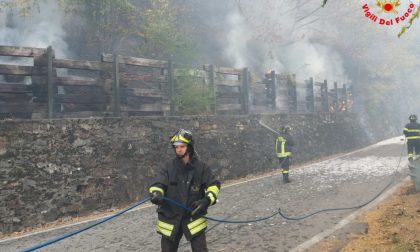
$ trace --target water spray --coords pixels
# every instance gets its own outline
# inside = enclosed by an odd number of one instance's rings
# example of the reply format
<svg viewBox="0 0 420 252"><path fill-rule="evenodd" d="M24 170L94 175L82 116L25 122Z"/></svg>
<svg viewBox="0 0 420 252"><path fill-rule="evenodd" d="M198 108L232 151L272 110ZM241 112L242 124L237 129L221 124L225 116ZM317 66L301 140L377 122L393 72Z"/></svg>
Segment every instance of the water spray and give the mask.
<svg viewBox="0 0 420 252"><path fill-rule="evenodd" d="M259 119L259 124L269 130L272 131L272 132L278 134L276 135L280 135L280 133L275 130L271 128L267 125L265 124L260 120Z"/></svg>

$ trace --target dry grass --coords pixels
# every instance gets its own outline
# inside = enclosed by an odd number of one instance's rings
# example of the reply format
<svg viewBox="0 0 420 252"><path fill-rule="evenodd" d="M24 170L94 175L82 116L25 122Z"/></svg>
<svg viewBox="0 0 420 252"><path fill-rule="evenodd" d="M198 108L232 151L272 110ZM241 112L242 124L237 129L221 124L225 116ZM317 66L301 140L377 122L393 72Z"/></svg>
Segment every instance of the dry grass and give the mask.
<svg viewBox="0 0 420 252"><path fill-rule="evenodd" d="M411 181L401 187L395 194L372 210L366 213L362 217L362 221L368 222L368 233L357 237L349 242L341 251L343 252L358 251L367 251L412 252L420 251L420 192L415 192L414 186Z"/></svg>
<svg viewBox="0 0 420 252"><path fill-rule="evenodd" d="M314 246L308 251L315 252L333 251L348 252L420 252L420 192L416 192L411 181L409 181L400 188L390 197L371 210L363 214L359 217L357 221L363 222L367 223L368 227L367 232L363 234L349 234L346 240L326 240Z"/></svg>
<svg viewBox="0 0 420 252"><path fill-rule="evenodd" d="M380 252L411 252L420 251L420 193L415 191L414 186L411 181L406 183L395 193L391 197L380 204L378 206L362 215L359 221L368 223L368 233L352 237L350 241L345 247L340 249L341 252ZM334 247L334 242L329 241L323 244L327 251Z"/></svg>

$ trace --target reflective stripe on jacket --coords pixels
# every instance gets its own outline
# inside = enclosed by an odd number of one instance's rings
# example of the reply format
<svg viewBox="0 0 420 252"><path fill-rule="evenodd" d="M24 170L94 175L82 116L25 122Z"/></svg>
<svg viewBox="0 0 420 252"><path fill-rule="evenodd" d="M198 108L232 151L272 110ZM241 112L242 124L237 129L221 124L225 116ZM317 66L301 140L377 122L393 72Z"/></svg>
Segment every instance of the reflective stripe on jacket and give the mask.
<svg viewBox="0 0 420 252"><path fill-rule="evenodd" d="M276 140L276 156L279 158L288 157L292 156L292 148L294 144L293 140L291 136L287 134L281 134Z"/></svg>
<svg viewBox="0 0 420 252"><path fill-rule="evenodd" d="M403 134L404 134L407 140L420 139L420 124L419 124L415 122L411 122L407 124L403 130Z"/></svg>

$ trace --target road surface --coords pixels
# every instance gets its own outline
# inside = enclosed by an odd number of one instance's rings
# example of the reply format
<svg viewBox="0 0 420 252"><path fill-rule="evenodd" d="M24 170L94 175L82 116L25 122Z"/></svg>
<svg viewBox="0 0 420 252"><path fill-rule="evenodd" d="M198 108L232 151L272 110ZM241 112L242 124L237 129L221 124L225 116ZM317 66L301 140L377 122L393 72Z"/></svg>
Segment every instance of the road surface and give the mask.
<svg viewBox="0 0 420 252"><path fill-rule="evenodd" d="M219 203L209 209L209 216L237 220L247 220L269 215L281 208L284 213L292 217L301 217L321 209L358 206L368 201L380 192L390 182L396 184L407 176L408 171L404 143L397 138L393 138L354 152L318 162L291 169L290 177L292 182L288 184L283 184L281 174L277 173L223 186L220 194ZM343 219L357 210L353 209L323 213L298 221L290 221L278 216L266 221L250 224L219 224L209 221L211 229L207 234L209 251L290 251L322 232L333 227ZM156 216L154 205L129 212L117 218L77 235L40 249L39 251L160 251L160 239L154 228ZM88 225L84 223L17 238L0 240L0 251L18 251ZM183 237L179 251L191 251ZM399 159L403 150L403 157Z"/></svg>

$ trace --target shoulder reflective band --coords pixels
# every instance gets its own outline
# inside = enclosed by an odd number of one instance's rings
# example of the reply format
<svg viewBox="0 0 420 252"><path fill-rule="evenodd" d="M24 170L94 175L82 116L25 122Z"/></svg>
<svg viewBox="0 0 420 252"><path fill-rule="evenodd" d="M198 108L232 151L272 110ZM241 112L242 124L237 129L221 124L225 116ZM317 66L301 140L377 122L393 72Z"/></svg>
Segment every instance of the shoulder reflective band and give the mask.
<svg viewBox="0 0 420 252"><path fill-rule="evenodd" d="M152 193L155 191L158 191L162 193L163 196L164 194L164 190L162 188L154 186L152 186L151 188L150 186L149 192Z"/></svg>
<svg viewBox="0 0 420 252"><path fill-rule="evenodd" d="M158 220L156 227L157 231L161 233L166 236L170 237L172 233L172 231L174 227L174 225Z"/></svg>
<svg viewBox="0 0 420 252"><path fill-rule="evenodd" d="M187 226L189 229L191 234L193 235L199 232L205 228L207 227L207 220L204 218L200 218L188 224Z"/></svg>

